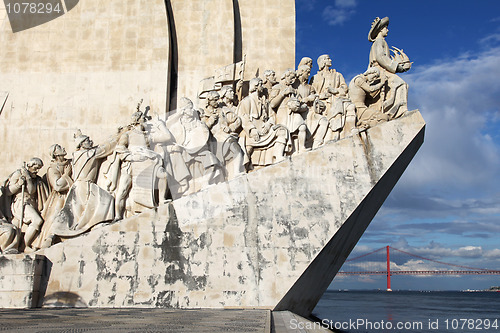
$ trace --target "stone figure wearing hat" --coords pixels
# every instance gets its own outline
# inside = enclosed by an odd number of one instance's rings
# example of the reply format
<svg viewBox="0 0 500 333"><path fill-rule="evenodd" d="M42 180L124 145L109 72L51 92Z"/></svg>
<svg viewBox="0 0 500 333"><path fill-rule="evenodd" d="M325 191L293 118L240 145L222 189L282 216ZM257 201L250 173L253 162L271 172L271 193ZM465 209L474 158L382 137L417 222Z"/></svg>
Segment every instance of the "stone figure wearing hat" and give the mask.
<svg viewBox="0 0 500 333"><path fill-rule="evenodd" d="M400 49L393 47L392 51L395 55L391 55L391 51L385 39L388 34L389 17L385 17L381 19L377 17L373 22L368 35L368 40L373 43L369 55L369 67L378 67L381 72L381 76L387 76L387 84L381 95L378 105L382 112L389 114L390 118L396 118L404 114L407 110L408 86L404 80L399 77L396 73L407 72L411 67L411 63L405 53Z"/></svg>
<svg viewBox="0 0 500 333"><path fill-rule="evenodd" d="M75 135L76 150L73 154L72 163L72 169L74 182L69 191L63 208L55 217L53 223L53 233L63 238L76 236L88 230L98 223L113 220L114 216L114 199L112 195L97 185L96 182L100 164L103 159L112 154L117 142L118 136L114 137L104 144L98 146L94 146L93 141L87 136L78 131Z"/></svg>
<svg viewBox="0 0 500 333"><path fill-rule="evenodd" d="M66 153L65 149L58 144L54 144L49 149L49 154L51 158L51 162L46 173L47 182L49 187L50 193L42 212L42 216L45 221L40 232L40 234L34 243L39 248L45 248L51 246L55 241L55 237L52 232L53 218L60 212L64 205L66 197L70 188L73 183L72 176L72 171L71 160L66 158L67 153Z"/></svg>

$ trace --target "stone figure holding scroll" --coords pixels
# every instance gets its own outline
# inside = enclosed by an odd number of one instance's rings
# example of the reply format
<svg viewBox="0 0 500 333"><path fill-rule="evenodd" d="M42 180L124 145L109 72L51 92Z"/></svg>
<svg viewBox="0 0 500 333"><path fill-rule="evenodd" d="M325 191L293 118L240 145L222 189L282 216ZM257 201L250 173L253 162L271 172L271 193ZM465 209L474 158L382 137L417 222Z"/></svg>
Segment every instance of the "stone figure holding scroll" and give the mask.
<svg viewBox="0 0 500 333"><path fill-rule="evenodd" d="M368 40L373 43L369 55L369 67L379 67L382 76L387 76L387 83L381 96L380 101L382 112L387 113L391 119L399 117L407 111L408 86L404 80L399 77L396 73L400 73L408 71L411 67L411 63L407 55L400 49L393 47L392 51L395 55L391 55L391 51L385 39L388 34L389 17L385 17L381 19L378 16L372 23L368 36Z"/></svg>

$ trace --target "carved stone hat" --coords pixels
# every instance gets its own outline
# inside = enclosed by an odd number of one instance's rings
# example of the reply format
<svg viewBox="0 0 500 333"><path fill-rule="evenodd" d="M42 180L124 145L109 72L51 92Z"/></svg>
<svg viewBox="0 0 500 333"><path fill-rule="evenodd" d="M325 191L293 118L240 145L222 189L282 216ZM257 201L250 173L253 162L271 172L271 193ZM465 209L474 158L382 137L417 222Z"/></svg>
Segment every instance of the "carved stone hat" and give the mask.
<svg viewBox="0 0 500 333"><path fill-rule="evenodd" d="M381 19L377 16L374 21L372 23L371 28L368 35L368 41L373 42L376 38L378 34L382 29L383 28L388 26L389 24L389 18L385 17Z"/></svg>
<svg viewBox="0 0 500 333"><path fill-rule="evenodd" d="M76 133L74 135L75 143L77 147L81 147L80 146L83 142L84 141L89 138L89 137L83 134L82 134L81 130L78 129Z"/></svg>

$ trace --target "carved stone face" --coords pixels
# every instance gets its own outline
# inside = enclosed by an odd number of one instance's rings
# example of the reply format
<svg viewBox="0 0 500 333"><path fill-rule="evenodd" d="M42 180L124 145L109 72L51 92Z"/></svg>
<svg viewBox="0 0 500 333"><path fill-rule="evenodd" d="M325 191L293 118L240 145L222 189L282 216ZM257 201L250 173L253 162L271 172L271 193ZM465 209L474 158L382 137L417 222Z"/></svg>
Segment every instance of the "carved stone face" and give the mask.
<svg viewBox="0 0 500 333"><path fill-rule="evenodd" d="M304 80L307 80L309 78L310 74L310 68L307 68L309 69L303 71L303 72L300 73L300 78Z"/></svg>
<svg viewBox="0 0 500 333"><path fill-rule="evenodd" d="M217 108L218 106L218 100L215 98L208 100L208 105L214 108Z"/></svg>
<svg viewBox="0 0 500 333"><path fill-rule="evenodd" d="M42 167L37 164L33 164L35 165L29 166L28 165L27 170L32 174L36 175L40 169Z"/></svg>
<svg viewBox="0 0 500 333"><path fill-rule="evenodd" d="M92 148L93 144L93 141L89 138L87 138L82 142L81 147L85 149L89 149Z"/></svg>
<svg viewBox="0 0 500 333"><path fill-rule="evenodd" d="M328 68L332 66L332 61L330 57L328 56L329 57L325 57L324 62L325 67Z"/></svg>
<svg viewBox="0 0 500 333"><path fill-rule="evenodd" d="M54 149L54 151L53 155L56 156L63 156L67 155L67 154L64 148L59 145L56 145Z"/></svg>
<svg viewBox="0 0 500 333"><path fill-rule="evenodd" d="M228 88L225 94L225 97L230 100L233 100L235 95L234 94L234 90L232 88Z"/></svg>
<svg viewBox="0 0 500 333"><path fill-rule="evenodd" d="M272 73L266 76L267 81L271 83L272 84L278 83L277 82L276 76L275 72L272 72Z"/></svg>
<svg viewBox="0 0 500 333"><path fill-rule="evenodd" d="M383 36L384 37L385 37L389 34L388 33L389 30L387 26L386 26L382 28L379 34Z"/></svg>
<svg viewBox="0 0 500 333"><path fill-rule="evenodd" d="M256 91L260 94L263 93L263 82L261 79L255 78L256 79L252 79L250 83L250 87L249 88L251 92Z"/></svg>
<svg viewBox="0 0 500 333"><path fill-rule="evenodd" d="M287 85L291 85L296 81L296 77L295 73L291 73L286 77L285 78L284 83Z"/></svg>
<svg viewBox="0 0 500 333"><path fill-rule="evenodd" d="M191 107L187 107L183 109L182 110L182 114L181 118L182 122L192 122L195 118L194 112L197 112Z"/></svg>

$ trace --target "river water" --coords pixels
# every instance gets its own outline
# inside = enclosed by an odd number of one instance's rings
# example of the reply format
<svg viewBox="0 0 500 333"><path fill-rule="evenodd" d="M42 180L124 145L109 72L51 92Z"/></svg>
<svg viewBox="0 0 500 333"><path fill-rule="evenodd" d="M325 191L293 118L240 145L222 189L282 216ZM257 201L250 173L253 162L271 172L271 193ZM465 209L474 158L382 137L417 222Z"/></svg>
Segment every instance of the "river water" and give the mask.
<svg viewBox="0 0 500 333"><path fill-rule="evenodd" d="M427 292L413 291L326 291L313 313L330 327L342 332L462 332L500 332L500 292L478 292L438 291Z"/></svg>

